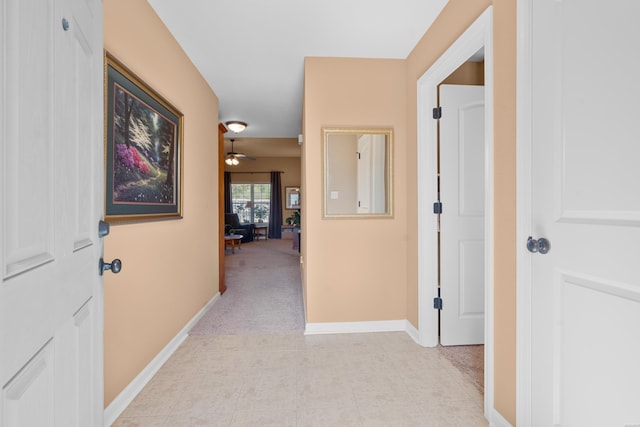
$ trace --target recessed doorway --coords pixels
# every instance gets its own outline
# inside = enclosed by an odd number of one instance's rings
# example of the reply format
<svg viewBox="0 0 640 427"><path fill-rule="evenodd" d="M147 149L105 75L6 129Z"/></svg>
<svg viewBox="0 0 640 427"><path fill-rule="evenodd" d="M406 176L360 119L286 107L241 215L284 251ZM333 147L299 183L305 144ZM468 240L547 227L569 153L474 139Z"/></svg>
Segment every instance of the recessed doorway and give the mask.
<svg viewBox="0 0 640 427"><path fill-rule="evenodd" d="M464 64L480 55L484 58L482 67L484 84L483 139L481 147L473 146L469 153L480 151L483 156L479 178L477 169L478 163L474 163L475 171L464 165L464 154L456 153L456 160L462 167L462 174L469 172L463 180L470 180L469 173L482 181L482 192L469 200L477 207L471 210L454 205L454 212L458 214L473 211L480 205L483 212L481 238L463 240L474 243L461 244L460 240L452 245L457 255L455 264L461 266L460 255L466 247L468 253L476 252L474 266L469 266L469 271L483 276L480 291L475 290L475 295L457 296L442 299L442 305L452 307L458 315L466 309L459 308L467 304L468 313L486 313L473 328L480 328L484 336L484 362L485 415L493 406L493 309L492 304L493 256L493 89L492 8L490 6L451 46L418 81L418 229L421 238L418 244L419 329L418 338L420 345L434 347L440 343L440 310L433 307L438 305L440 274L440 252L439 240L454 237L439 234L439 215L433 213L438 210L439 190L438 180L439 166L438 137L438 120L434 118L434 108L439 105L438 88ZM460 184L454 190L459 205L461 197ZM447 206L443 204L443 212L447 212ZM479 265L477 261L479 256L483 257ZM460 276L460 267L455 273Z"/></svg>

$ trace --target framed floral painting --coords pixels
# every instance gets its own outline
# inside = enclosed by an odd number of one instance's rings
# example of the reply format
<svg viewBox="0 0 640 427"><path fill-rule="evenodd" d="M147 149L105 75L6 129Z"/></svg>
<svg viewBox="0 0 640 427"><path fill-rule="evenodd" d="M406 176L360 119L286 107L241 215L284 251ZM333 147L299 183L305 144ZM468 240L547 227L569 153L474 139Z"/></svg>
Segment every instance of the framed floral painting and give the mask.
<svg viewBox="0 0 640 427"><path fill-rule="evenodd" d="M183 115L168 102L107 52L105 62L105 138L106 208L105 217L107 221L119 221L182 217L182 181Z"/></svg>

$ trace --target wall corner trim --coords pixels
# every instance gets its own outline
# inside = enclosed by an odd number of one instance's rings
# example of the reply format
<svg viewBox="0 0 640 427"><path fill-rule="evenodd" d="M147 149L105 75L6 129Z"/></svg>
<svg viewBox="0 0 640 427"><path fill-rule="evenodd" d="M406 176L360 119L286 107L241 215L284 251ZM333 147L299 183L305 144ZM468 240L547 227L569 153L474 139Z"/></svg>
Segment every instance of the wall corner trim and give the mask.
<svg viewBox="0 0 640 427"><path fill-rule="evenodd" d="M406 331L407 333L416 343L421 345L420 342L419 338L420 338L418 329L410 322L406 320Z"/></svg>
<svg viewBox="0 0 640 427"><path fill-rule="evenodd" d="M490 420L490 427L512 427L512 425L494 408L491 412L489 422Z"/></svg>
<svg viewBox="0 0 640 427"><path fill-rule="evenodd" d="M220 299L220 294L218 291L212 298L178 333L150 362L113 400L104 410L104 426L110 426L123 413L126 408L163 365L179 347L183 341L187 338L189 331L212 306L216 302Z"/></svg>

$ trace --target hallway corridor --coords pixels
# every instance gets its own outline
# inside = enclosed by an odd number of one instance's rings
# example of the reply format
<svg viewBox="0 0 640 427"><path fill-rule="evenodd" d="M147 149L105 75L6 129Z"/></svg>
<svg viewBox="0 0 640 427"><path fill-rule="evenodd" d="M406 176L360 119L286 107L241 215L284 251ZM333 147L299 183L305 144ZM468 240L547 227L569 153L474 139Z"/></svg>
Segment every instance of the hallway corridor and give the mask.
<svg viewBox="0 0 640 427"><path fill-rule="evenodd" d="M404 332L304 336L300 330L290 330L279 333L251 329L257 319L247 319L244 326L238 325L239 317L226 333L205 322L193 328L198 334L191 334L117 420L113 426L261 426L363 426L487 426L483 413L483 397L481 391L446 359L437 348L421 348ZM242 250L230 257L237 267L229 266L228 275L230 289L239 276L239 267L253 271L267 271L248 254L263 247L273 256L289 257L285 249L279 256L268 244L277 246L283 242L262 241L244 245ZM235 310L264 319L266 309L235 306ZM214 312L222 307L224 296L209 311ZM237 304L247 303L249 298L239 298Z"/></svg>

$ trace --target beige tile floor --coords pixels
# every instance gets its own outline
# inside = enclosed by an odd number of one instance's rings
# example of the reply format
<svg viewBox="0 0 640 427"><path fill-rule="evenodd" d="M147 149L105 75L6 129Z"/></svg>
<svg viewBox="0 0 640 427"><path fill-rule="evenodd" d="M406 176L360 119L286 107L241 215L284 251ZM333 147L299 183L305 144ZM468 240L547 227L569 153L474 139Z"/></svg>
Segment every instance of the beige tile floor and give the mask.
<svg viewBox="0 0 640 427"><path fill-rule="evenodd" d="M113 425L118 426L363 426L488 426L483 414L483 395L434 349L419 347L405 332L379 333L304 336L294 335L190 336L134 400Z"/></svg>

